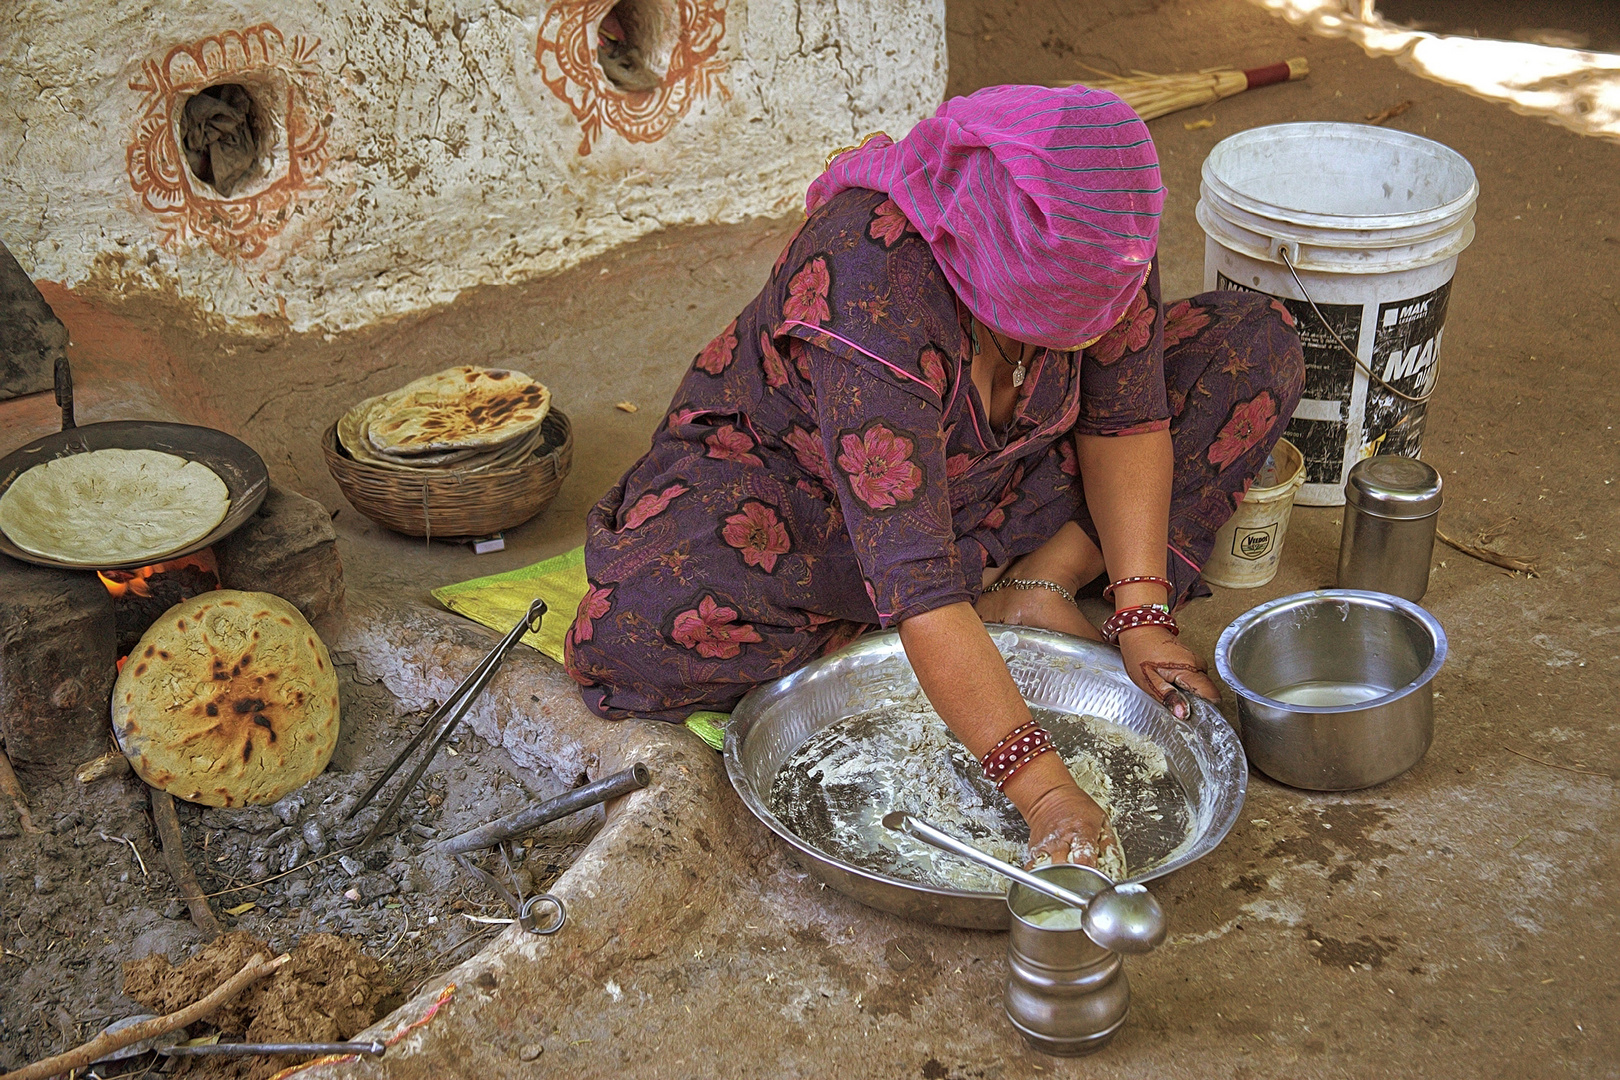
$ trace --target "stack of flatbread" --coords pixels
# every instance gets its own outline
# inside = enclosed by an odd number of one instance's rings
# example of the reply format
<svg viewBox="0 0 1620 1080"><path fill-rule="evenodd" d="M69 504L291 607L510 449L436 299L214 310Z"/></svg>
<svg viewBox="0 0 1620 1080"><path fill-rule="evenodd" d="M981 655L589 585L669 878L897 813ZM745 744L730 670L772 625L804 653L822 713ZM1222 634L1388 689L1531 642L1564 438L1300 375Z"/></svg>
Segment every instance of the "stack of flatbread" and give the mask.
<svg viewBox="0 0 1620 1080"><path fill-rule="evenodd" d="M225 518L231 503L226 483L206 465L171 454L148 449L111 448L59 457L22 472L0 497L0 529L13 544L29 553L91 569L156 562L204 538Z"/></svg>
<svg viewBox="0 0 1620 1080"><path fill-rule="evenodd" d="M550 410L551 391L522 372L463 365L418 379L391 393L364 400L343 416L336 427L339 443L353 460L391 470L468 472L518 464L534 453L541 443L541 424Z"/></svg>

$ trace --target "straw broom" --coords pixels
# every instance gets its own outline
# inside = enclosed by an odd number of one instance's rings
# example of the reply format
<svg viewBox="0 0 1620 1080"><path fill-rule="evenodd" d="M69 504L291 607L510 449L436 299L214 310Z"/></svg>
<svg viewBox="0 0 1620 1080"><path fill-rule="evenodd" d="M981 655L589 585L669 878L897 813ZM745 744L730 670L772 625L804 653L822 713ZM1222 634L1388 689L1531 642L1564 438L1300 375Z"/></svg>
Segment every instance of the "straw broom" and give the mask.
<svg viewBox="0 0 1620 1080"><path fill-rule="evenodd" d="M1309 74L1308 61L1302 57L1255 69L1213 68L1197 72L1165 75L1136 71L1126 76L1115 76L1093 69L1106 77L1093 80L1075 80L1052 84L1058 86L1083 85L1115 93L1135 110L1144 121L1187 109L1209 104L1254 88L1303 79Z"/></svg>

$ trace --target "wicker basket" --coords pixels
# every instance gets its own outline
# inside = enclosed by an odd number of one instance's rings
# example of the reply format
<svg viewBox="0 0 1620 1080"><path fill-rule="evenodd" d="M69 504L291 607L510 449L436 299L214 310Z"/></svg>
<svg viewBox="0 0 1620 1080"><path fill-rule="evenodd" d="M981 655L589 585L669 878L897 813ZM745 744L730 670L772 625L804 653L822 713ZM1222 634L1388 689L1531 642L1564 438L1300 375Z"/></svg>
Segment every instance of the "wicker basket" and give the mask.
<svg viewBox="0 0 1620 1080"><path fill-rule="evenodd" d="M573 444L570 420L554 406L543 421L541 446L519 465L469 472L450 471L414 473L380 468L352 459L339 447L335 422L323 435L323 450L329 470L349 502L370 519L390 529L412 536L447 539L485 537L519 525L535 516L553 500L571 468Z"/></svg>

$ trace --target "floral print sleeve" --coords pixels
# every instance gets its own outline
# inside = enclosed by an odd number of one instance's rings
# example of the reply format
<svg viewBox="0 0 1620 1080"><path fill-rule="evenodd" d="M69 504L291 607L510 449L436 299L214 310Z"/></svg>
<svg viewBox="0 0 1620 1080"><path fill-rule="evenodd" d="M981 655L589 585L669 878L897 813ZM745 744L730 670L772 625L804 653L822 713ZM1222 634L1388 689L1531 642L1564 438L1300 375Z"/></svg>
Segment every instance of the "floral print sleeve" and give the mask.
<svg viewBox="0 0 1620 1080"><path fill-rule="evenodd" d="M1082 409L1075 431L1087 435L1128 435L1168 428L1171 414L1165 386L1164 349L1177 327L1167 325L1161 297L1158 263L1156 256L1140 290L1119 323L1083 351L1081 363Z"/></svg>
<svg viewBox="0 0 1620 1080"><path fill-rule="evenodd" d="M868 594L882 626L891 627L914 615L975 598L966 581L960 560L947 484L946 446L940 409L913 392L819 347L804 347L816 386L821 447Z"/></svg>

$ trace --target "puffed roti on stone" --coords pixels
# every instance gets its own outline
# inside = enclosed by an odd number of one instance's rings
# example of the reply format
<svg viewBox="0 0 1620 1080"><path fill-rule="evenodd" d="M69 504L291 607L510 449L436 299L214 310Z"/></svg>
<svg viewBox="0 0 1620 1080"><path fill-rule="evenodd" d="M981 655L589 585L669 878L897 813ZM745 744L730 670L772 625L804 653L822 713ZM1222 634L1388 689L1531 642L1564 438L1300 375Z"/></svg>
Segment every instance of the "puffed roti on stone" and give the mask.
<svg viewBox="0 0 1620 1080"><path fill-rule="evenodd" d="M91 568L156 561L206 536L225 518L231 504L227 484L207 466L176 455L148 449L110 448L56 458L32 467L18 476L0 497L0 529L17 546L33 554Z"/></svg>
<svg viewBox="0 0 1620 1080"><path fill-rule="evenodd" d="M525 434L541 424L550 409L551 394L547 388L522 372L462 365L414 381L386 396L372 409L365 422L365 434L374 449L397 457L496 446Z"/></svg>
<svg viewBox="0 0 1620 1080"><path fill-rule="evenodd" d="M272 803L317 776L329 762L340 730L338 681L325 644L294 606L268 593L215 590L178 603L151 625L127 660L114 686L112 720L117 742L143 780L182 799L212 807Z"/></svg>

